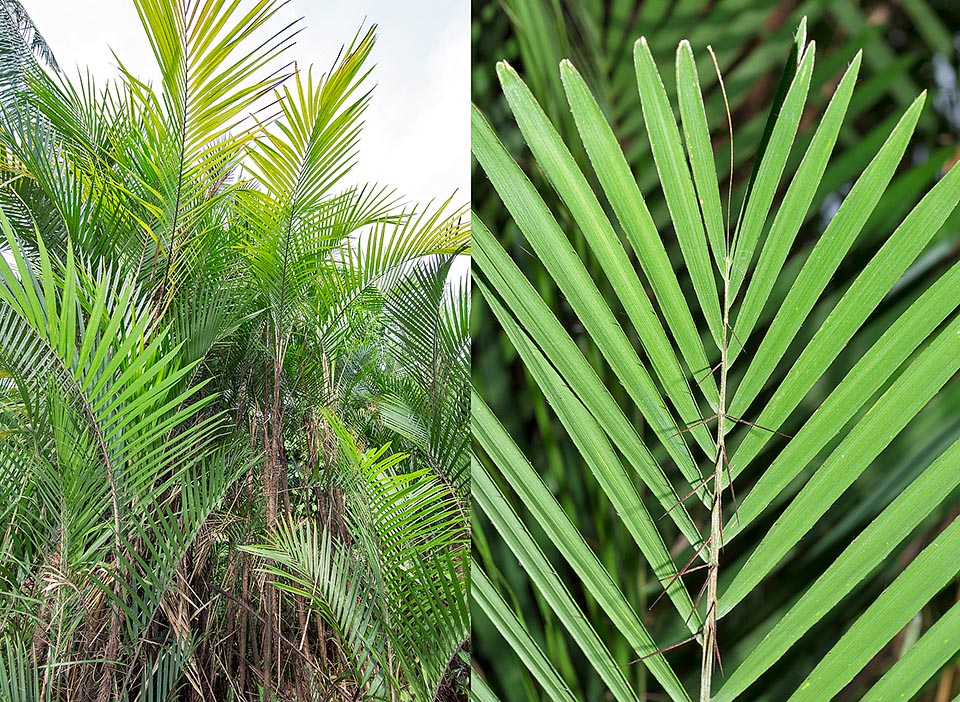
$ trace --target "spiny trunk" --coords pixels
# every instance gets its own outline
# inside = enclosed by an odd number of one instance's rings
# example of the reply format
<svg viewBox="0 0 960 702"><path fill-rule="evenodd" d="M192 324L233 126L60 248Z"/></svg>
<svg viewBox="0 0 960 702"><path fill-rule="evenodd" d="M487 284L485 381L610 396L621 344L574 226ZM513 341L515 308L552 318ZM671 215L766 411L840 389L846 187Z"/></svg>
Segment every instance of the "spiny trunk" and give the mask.
<svg viewBox="0 0 960 702"><path fill-rule="evenodd" d="M297 595L295 599L301 633L299 641L300 648L312 661L316 666L318 654L320 664L325 665L325 645L322 636L322 628L318 628L318 635L315 646L317 650L317 655L312 650L311 641L309 637L310 621L310 615L304 597ZM309 410L304 417L304 432L307 448L306 475L315 475L318 457L316 434L317 422ZM315 521L315 511L307 498L305 505L308 520ZM318 494L315 489L314 495Z"/></svg>
<svg viewBox="0 0 960 702"><path fill-rule="evenodd" d="M264 491L266 506L266 527L268 533L273 533L277 523L281 478L286 472L283 445L283 411L281 399L281 380L283 360L283 349L278 338L273 361L272 374L272 406L264 423L264 446L265 450L264 471ZM264 602L265 616L263 640L263 666L264 688L268 694L272 693L274 679L273 675L279 643L278 599L276 587L268 575L264 582Z"/></svg>
<svg viewBox="0 0 960 702"><path fill-rule="evenodd" d="M246 656L248 635L248 629L250 616L246 609L240 607L240 627L237 659L238 657L238 686L241 691L246 691L247 665L247 660ZM248 602L250 593L249 580L249 557L244 556L242 565L241 588L241 602Z"/></svg>
<svg viewBox="0 0 960 702"><path fill-rule="evenodd" d="M262 642L262 673L264 689L269 695L273 688L274 616L274 611L276 604L276 592L268 575L264 581L263 592L264 614L264 622ZM273 531L275 527L277 514L277 499L275 461L273 438L266 421L264 427L264 437L265 453L263 486L266 505L266 525L268 533Z"/></svg>
<svg viewBox="0 0 960 702"><path fill-rule="evenodd" d="M115 661L119 653L120 627L121 623L118 605L114 601L110 606L110 622L107 647L104 656L107 661L104 676L101 683L98 699L102 702L110 702L116 665ZM114 588L114 595L119 598L119 582Z"/></svg>
<svg viewBox="0 0 960 702"><path fill-rule="evenodd" d="M250 615L246 608L242 607L237 608L240 621L237 651L238 689L245 692L248 674L247 653L249 637ZM250 602L250 555L241 553L241 589L240 602L245 603ZM245 486L246 492L247 504L253 504L255 475L252 466L248 472ZM255 448L258 428L252 421L249 428L249 447L252 453Z"/></svg>

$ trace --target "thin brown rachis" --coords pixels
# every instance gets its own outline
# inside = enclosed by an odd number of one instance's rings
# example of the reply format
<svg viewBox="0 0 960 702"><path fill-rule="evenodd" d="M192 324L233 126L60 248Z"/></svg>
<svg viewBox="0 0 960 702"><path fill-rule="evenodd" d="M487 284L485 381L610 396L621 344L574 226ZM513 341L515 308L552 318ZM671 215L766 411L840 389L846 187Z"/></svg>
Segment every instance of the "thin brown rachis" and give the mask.
<svg viewBox="0 0 960 702"><path fill-rule="evenodd" d="M728 370L728 354L730 321L730 282L732 262L730 246L730 207L732 202L733 144L732 122L724 84L717 59L712 47L707 47L715 68L726 108L730 142L731 166L728 191L726 245L724 255L723 284L723 331L721 345L719 400L717 414L717 454L713 472L714 484L710 531L709 535L708 574L705 585L707 605L701 640L702 652L701 661L700 702L710 702L712 695L712 680L715 660L720 666L719 646L717 640L717 589L723 525L722 500L724 472L727 468L725 441L727 415L726 411Z"/></svg>

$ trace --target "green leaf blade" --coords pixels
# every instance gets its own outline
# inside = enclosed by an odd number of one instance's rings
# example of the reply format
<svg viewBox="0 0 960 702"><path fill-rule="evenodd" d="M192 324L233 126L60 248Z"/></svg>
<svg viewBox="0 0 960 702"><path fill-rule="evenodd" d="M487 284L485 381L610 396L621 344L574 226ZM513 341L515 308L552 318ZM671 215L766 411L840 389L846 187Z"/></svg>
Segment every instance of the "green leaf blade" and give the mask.
<svg viewBox="0 0 960 702"><path fill-rule="evenodd" d="M956 603L905 653L862 698L860 702L878 702L899 701L906 702L913 697L924 685L930 679L956 656L960 639L960 603Z"/></svg>
<svg viewBox="0 0 960 702"><path fill-rule="evenodd" d="M485 450L490 446L499 456L494 459L527 507L534 511L541 525L548 529L563 556L580 577L582 585L595 596L607 614L627 639L639 656L653 654L657 648L645 626L562 509L519 452L511 445L512 441L480 398L473 396L480 410L474 421L476 434ZM568 627L584 627L583 614L572 602L564 603L564 595L569 596L555 572L479 461L474 459L473 474L474 494L480 507L491 520L542 592L552 589L558 590L554 596L558 605L563 604L566 610L554 609ZM675 701L681 702L688 699L686 692L661 653L643 660ZM602 666L597 667L612 689L623 680L608 654L596 654L604 659ZM508 446L507 452L516 453L507 465L500 460L506 457L499 447ZM632 698L632 692L622 691L621 697Z"/></svg>
<svg viewBox="0 0 960 702"><path fill-rule="evenodd" d="M807 421L797 434L765 470L741 504L737 519L724 534L730 541L756 520L776 497L826 445L839 427L845 427L854 415L910 356L960 304L955 291L960 284L960 264L956 264L937 281L887 329ZM752 431L734 454L734 477L742 471L741 467L761 444ZM736 459L743 452L748 452L742 463Z"/></svg>
<svg viewBox="0 0 960 702"><path fill-rule="evenodd" d="M645 38L641 38L634 46L634 61L644 118L655 162L676 232L701 308L717 347L722 346L722 318L716 280L712 267L692 177L686 161L677 124L659 72Z"/></svg>
<svg viewBox="0 0 960 702"><path fill-rule="evenodd" d="M727 247L716 166L713 149L694 56L689 42L683 39L678 46L676 57L677 86L682 126L695 184L707 234L718 270L723 270L726 265Z"/></svg>
<svg viewBox="0 0 960 702"><path fill-rule="evenodd" d="M677 575L677 569L669 553L657 526L622 466L612 446L599 426L562 380L549 366L525 336L506 315L500 315L501 323L538 385L544 393L582 457L661 583L666 585L667 593L692 632L700 627L689 594ZM488 297L488 302L493 308L498 303Z"/></svg>
<svg viewBox="0 0 960 702"><path fill-rule="evenodd" d="M719 610L721 616L729 611L738 603L769 573L870 463L960 367L960 317L955 317L891 386L863 418L848 434L784 512L750 556L725 592L721 594Z"/></svg>
<svg viewBox="0 0 960 702"><path fill-rule="evenodd" d="M772 131L770 139L765 150L745 207L744 217L734 238L734 247L730 278L730 300L735 299L754 256L755 249L772 203L798 127L812 76L816 44L811 42L805 50Z"/></svg>
<svg viewBox="0 0 960 702"><path fill-rule="evenodd" d="M766 670L783 657L793 644L877 567L960 484L960 472L955 468L960 457L960 442L956 442L942 454L859 535L800 598L755 647L726 681L715 697L715 702L733 702Z"/></svg>
<svg viewBox="0 0 960 702"><path fill-rule="evenodd" d="M702 342L662 241L621 148L592 93L576 69L568 60L561 64L561 75L569 106L595 172L635 252L642 268L653 289L661 309L691 373L700 377L710 366ZM718 391L713 375L708 375L702 387L712 407L717 407Z"/></svg>
<svg viewBox="0 0 960 702"><path fill-rule="evenodd" d="M707 455L712 455L715 449L711 438L703 425L697 425L701 417L690 391L676 355L641 283L604 211L573 157L525 84L508 64L500 62L498 72L504 93L531 151L561 199L566 204L624 307L670 400L677 409L685 426L696 426L691 432ZM693 474L684 476L690 481Z"/></svg>
<svg viewBox="0 0 960 702"><path fill-rule="evenodd" d="M700 545L700 536L684 504L672 509L680 500L661 467L657 464L618 404L551 311L478 217L473 216L474 255L478 270L503 299L503 303L523 326L525 331L554 366L580 400L590 411L634 468L642 480L690 543ZM483 292L485 283L477 277L477 284ZM496 315L501 306L495 304L492 308Z"/></svg>
<svg viewBox="0 0 960 702"><path fill-rule="evenodd" d="M471 599L491 621L518 656L524 665L537 680L551 702L577 702L568 686L564 683L542 651L496 590L486 574L479 565L472 568Z"/></svg>
<svg viewBox="0 0 960 702"><path fill-rule="evenodd" d="M942 226L960 201L960 168L952 168L923 198L909 214L850 286L801 354L792 371L778 388L774 396L764 409L756 423L766 426L778 427L849 341ZM766 438L758 433L747 448L754 452ZM741 456L740 467L746 464L746 450Z"/></svg>
<svg viewBox="0 0 960 702"><path fill-rule="evenodd" d="M960 570L960 519L956 519L917 556L844 635L790 698L788 702L818 702L837 693L884 647L940 589L948 585Z"/></svg>
<svg viewBox="0 0 960 702"><path fill-rule="evenodd" d="M854 185L818 242L780 308L781 312L775 317L735 393L729 410L732 415L742 417L761 390L838 266L866 222L867 218L876 206L902 158L923 106L925 96L921 95L905 113L879 152Z"/></svg>
<svg viewBox="0 0 960 702"><path fill-rule="evenodd" d="M693 485L697 473L696 466L676 422L669 412L652 379L564 233L539 194L508 153L480 112L474 108L472 123L472 147L475 155L517 223L566 297L606 359L640 409L662 443Z"/></svg>
<svg viewBox="0 0 960 702"><path fill-rule="evenodd" d="M845 73L833 95L813 138L778 210L764 245L754 273L751 278L734 324L735 338L745 343L750 337L802 224L823 176L853 94L860 68L862 53L858 53ZM744 348L736 343L731 351L734 360Z"/></svg>

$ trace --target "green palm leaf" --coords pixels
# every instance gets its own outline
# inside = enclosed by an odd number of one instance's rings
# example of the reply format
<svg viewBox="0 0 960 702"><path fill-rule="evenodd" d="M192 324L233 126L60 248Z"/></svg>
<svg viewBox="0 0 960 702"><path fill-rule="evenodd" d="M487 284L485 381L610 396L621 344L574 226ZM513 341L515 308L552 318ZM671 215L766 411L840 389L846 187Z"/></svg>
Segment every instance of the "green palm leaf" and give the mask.
<svg viewBox="0 0 960 702"><path fill-rule="evenodd" d="M630 577L587 554L582 522L570 520L537 473L544 460L536 450L525 457L480 398L474 397L475 478L480 509L525 569L482 581L481 608L551 700L575 694L569 670L550 660L558 632L549 633L548 648L516 617L499 589L535 587L545 620L562 626L583 651L602 687L618 700L637 693L623 676L626 655L613 663L581 620L584 606L565 595L563 574L576 575L591 611L604 610L632 659L641 659L670 699L686 699L695 683L655 647L670 647L688 622L703 649L698 699L732 701L740 697L842 598L865 582L915 526L943 510L945 473L955 460L956 443L916 476L756 644L745 643L733 671L715 685L716 654L726 651L722 620L762 586L833 504L846 505L850 487L941 394L959 368L956 267L930 277L908 303L880 314L881 306L939 234L960 201L960 168L948 171L867 258L850 284L831 283L890 187L921 112L924 97L914 100L877 149L802 265L788 259L852 103L860 56L847 69L794 170L798 125L813 84L813 48L802 24L749 181L740 217L725 233L716 161L691 45L682 42L676 56L682 134L649 46L643 38L634 46L635 75L650 147L670 218L662 224L650 213L603 108L570 61L559 70L580 144L572 142L553 106L541 106L518 74L505 64L497 66L503 91L536 164L558 197L555 209L528 179L479 110L473 110L473 151L508 215L584 327L574 333L557 322L553 290L530 284L487 226L475 216L477 288L532 381L571 440L564 473L550 473L563 501L568 471L591 472L601 508L634 536L637 549L656 578L640 595L666 588L681 616L666 611L636 629ZM954 577L955 521L866 610L851 617L851 627L789 699L824 699L836 693ZM951 612L879 684L879 690L916 690L953 654L934 650L956 626ZM598 368L621 380L625 404L619 404L597 379ZM850 371L836 387L816 388L839 357ZM704 586L694 608L676 573ZM727 490L754 483L737 509L730 507ZM675 273L667 252L675 236L685 269ZM581 242L598 267L589 272L570 239ZM720 549L734 540L743 556L735 563ZM688 540L685 548L664 549L680 534ZM491 693L511 700L510 691L491 684ZM620 418L643 417L641 431ZM706 560L706 578L689 570ZM752 333L770 320L760 342ZM485 547L486 572L496 572ZM702 504L684 505L696 493Z"/></svg>
<svg viewBox="0 0 960 702"><path fill-rule="evenodd" d="M394 468L407 457L401 454L387 454L388 446L363 452L340 424L331 415L352 473L348 498L349 541L305 524L282 524L268 545L243 547L245 551L268 559L267 572L277 577L281 588L307 598L351 650L356 678L365 690L363 699L391 699L400 689L410 689L417 699L433 699L445 669L469 633L467 582L463 571L466 545L461 532L463 521L446 486L426 471L399 473Z"/></svg>
<svg viewBox="0 0 960 702"><path fill-rule="evenodd" d="M49 567L57 580L74 588L65 598L63 621L55 623L72 636L80 620L71 621L70 609L97 599L110 601L107 657L110 665L122 654L122 640L138 647L187 549L238 473L232 462L220 456L201 466L223 429L220 416L200 416L213 398L199 398L200 384L182 391L181 381L193 368L180 365L179 347L165 348L168 332L148 315L150 300L133 282L110 272L84 270L69 251L65 264L53 261L40 240L36 260L28 259L5 218L0 218L17 270L0 260L0 298L4 309L0 359L27 399L27 429L33 436L34 459L18 460L21 470L29 470L39 512L35 518L12 526L36 542L57 544ZM24 507L35 498L28 492L18 497Z"/></svg>
<svg viewBox="0 0 960 702"><path fill-rule="evenodd" d="M317 530L308 523L282 525L268 545L243 547L248 552L268 560L266 571L277 577L281 589L307 598L318 613L334 630L337 636L350 651L349 663L353 666L354 679L374 698L382 698L384 686L382 667L388 670L382 638L384 631L377 610L383 606L364 589L365 571L351 559L350 551L343 544L338 544L329 532Z"/></svg>

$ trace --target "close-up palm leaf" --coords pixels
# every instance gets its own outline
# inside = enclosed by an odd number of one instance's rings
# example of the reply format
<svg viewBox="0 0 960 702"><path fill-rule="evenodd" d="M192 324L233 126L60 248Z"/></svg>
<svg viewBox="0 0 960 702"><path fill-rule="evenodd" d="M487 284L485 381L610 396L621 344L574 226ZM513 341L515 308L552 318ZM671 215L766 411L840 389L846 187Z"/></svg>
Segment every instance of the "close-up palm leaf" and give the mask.
<svg viewBox="0 0 960 702"><path fill-rule="evenodd" d="M960 169L937 166L934 185L903 210L903 161L924 111L925 94L913 96L861 158L832 208L820 208L833 164L841 163L865 53L849 54L846 66L829 59L819 78L805 19L797 30L766 123L744 135L727 105L722 46L695 59L692 42L681 41L669 72L662 47L639 37L628 66L640 124L626 137L608 92L568 60L553 62L560 94L524 79L508 62L497 63L497 78L525 148L475 106L472 121L473 151L487 198L475 198L475 285L519 371L501 390L485 362L473 396L474 583L475 693L479 699L753 700L910 699L958 659L954 601L960 540L955 533L956 390L951 381L960 367L956 230L950 219L960 201ZM531 396L538 435L515 434L518 408L504 397ZM831 86L823 108L812 106L812 86ZM612 95L625 104L627 86L620 81ZM524 70L543 75L524 53ZM838 523L851 540L829 536Z"/></svg>

